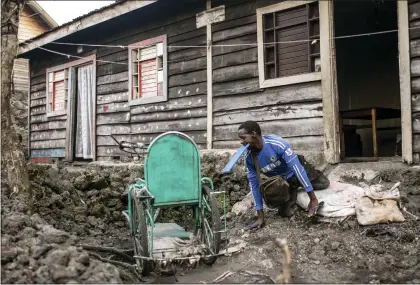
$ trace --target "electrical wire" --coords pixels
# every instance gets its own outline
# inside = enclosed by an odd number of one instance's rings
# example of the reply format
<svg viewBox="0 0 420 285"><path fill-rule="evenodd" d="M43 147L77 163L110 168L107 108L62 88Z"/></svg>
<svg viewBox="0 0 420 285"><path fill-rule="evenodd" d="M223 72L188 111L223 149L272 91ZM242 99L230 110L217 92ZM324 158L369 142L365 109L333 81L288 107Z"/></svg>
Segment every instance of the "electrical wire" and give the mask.
<svg viewBox="0 0 420 285"><path fill-rule="evenodd" d="M68 57L66 58L71 58L71 57L80 59L84 59L86 57L83 57L67 54L51 50L41 47L37 47L40 49L56 54L62 55ZM97 62L101 62L108 63L124 65L128 65L127 63L117 62L108 61L104 60L96 60Z"/></svg>
<svg viewBox="0 0 420 285"><path fill-rule="evenodd" d="M115 45L93 44L80 43L58 42L52 41L51 44L73 46L101 47L112 48L119 48L123 49L134 48L142 48L147 46L125 45ZM334 37L327 40L335 40L352 38L370 36L380 35L398 32L398 28L393 30L388 30L376 32L356 34ZM266 43L262 45L288 44L297 43L304 43L311 42L313 45L321 39L302 39L304 40L285 41L281 41ZM212 45L212 48L235 47L254 47L258 46L258 43L243 43L239 44L219 44ZM41 47L36 47L48 52L64 56L68 58L74 58L83 59L84 57L63 53ZM168 45L167 48L207 48L207 45ZM199 58L201 57L195 57L191 58L183 58L178 60L172 61L166 61L169 63L177 63L195 59ZM103 60L97 60L99 62L111 64L128 65L128 63ZM420 27L412 27L408 30L420 29Z"/></svg>
<svg viewBox="0 0 420 285"><path fill-rule="evenodd" d="M53 41L52 44L62 45L77 46L101 47L126 49L129 48L143 48L148 46L140 45L129 45L131 46L123 45L113 45L95 44L73 43L63 42L59 42ZM337 39L343 39L359 37L368 36L379 35L391 33L398 32L398 28L393 30L388 30L376 32L356 34L341 36L333 37L328 40ZM267 43L263 43L263 45L285 44L300 43L304 43L316 41L320 39L301 39L303 40L283 41L271 42ZM211 47L226 47L249 46L258 46L258 43L250 43L248 44L242 43L240 44L212 44ZM172 48L207 48L207 45L168 45L165 47ZM419 29L420 27L413 27L408 30Z"/></svg>

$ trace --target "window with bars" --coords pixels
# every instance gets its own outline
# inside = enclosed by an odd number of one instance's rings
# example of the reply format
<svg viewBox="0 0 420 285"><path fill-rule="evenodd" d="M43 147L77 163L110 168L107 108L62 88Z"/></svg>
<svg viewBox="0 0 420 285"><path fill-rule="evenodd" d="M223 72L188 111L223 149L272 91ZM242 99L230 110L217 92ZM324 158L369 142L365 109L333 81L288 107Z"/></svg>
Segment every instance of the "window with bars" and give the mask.
<svg viewBox="0 0 420 285"><path fill-rule="evenodd" d="M166 101L167 97L167 81L166 36L160 36L155 38L154 38L130 45L129 50L129 58L130 64L129 71L130 77L129 81L130 89L130 104L141 104Z"/></svg>
<svg viewBox="0 0 420 285"><path fill-rule="evenodd" d="M262 70L264 77L262 81L320 72L320 29L319 6L318 1L289 1L284 2L260 9L259 31L262 42L259 52L263 54L260 60L260 73Z"/></svg>
<svg viewBox="0 0 420 285"><path fill-rule="evenodd" d="M48 83L47 90L47 113L50 115L60 115L65 114L67 109L68 87L68 67L60 70L49 72L47 72Z"/></svg>

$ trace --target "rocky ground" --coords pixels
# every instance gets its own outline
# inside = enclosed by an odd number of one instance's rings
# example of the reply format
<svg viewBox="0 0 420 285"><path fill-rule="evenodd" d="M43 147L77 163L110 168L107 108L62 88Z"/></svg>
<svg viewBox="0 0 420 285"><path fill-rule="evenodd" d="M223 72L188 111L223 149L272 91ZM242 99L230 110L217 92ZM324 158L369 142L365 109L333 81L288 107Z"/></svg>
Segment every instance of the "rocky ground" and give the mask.
<svg viewBox="0 0 420 285"><path fill-rule="evenodd" d="M274 212L268 212L267 227L255 232L244 231L244 226L255 217L252 208L243 215L231 217L228 223L229 233L226 239L231 242L243 241L247 244L245 250L229 257L220 257L212 267L201 265L195 268L187 265L177 266L176 274L170 274L159 271L146 278L141 278L120 262L133 263L128 259L115 253L93 250L85 246L112 247L130 255L132 248L126 221L121 213L126 207L122 194L128 184L133 182L136 177L142 177L143 165L134 163L124 164L92 164L85 168L69 167L29 166L34 193L36 215L29 217L24 214L25 206L14 200L8 199L7 185L2 185L2 280L7 283L73 283L108 283L117 282L186 283L211 282L228 270L233 273L220 283L270 283L283 269L283 253L273 241L277 237L286 238L292 254L293 283L420 283L420 223L404 212L406 222L399 224L389 224L366 227L359 226L354 216L342 222L332 220L328 222L309 221L303 210L298 210L295 216L290 219L277 217ZM403 203L412 214L420 216L420 169L404 167L389 170L385 167L368 176L346 170L329 169L331 176L356 184L360 182L377 183L379 179L391 185L398 181L402 182L400 189ZM236 167L232 173L223 177L218 174L228 160L228 154L220 156L208 155L202 158L203 176L212 177L217 189L227 190L230 206L242 200L247 193L246 187L247 183L242 167ZM159 219L165 221L174 221L188 228L191 224L191 215L185 215L184 209L164 210Z"/></svg>

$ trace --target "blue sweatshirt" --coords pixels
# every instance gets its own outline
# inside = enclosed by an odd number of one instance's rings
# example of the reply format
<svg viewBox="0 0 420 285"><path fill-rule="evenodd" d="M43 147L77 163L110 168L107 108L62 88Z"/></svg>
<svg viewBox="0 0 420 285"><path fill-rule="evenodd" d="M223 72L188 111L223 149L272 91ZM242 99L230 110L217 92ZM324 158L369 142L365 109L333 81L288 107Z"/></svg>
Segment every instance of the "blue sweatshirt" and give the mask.
<svg viewBox="0 0 420 285"><path fill-rule="evenodd" d="M257 155L258 162L261 173L269 177L279 175L286 179L292 178L295 174L307 193L313 190L313 188L309 180L306 172L300 162L296 154L291 147L289 143L279 136L271 134L262 136L263 142L263 148ZM258 175L255 169L252 155L249 149L245 154L245 163L248 179L254 199L256 210L263 210L263 200L259 188L259 182Z"/></svg>

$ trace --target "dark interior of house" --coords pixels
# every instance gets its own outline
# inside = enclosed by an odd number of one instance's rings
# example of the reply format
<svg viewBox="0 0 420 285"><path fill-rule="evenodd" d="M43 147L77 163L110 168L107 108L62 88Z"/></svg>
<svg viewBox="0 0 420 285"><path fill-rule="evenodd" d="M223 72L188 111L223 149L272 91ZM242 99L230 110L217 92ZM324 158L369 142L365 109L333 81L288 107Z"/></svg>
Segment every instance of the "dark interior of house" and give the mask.
<svg viewBox="0 0 420 285"><path fill-rule="evenodd" d="M387 157L401 155L401 125L399 77L397 18L397 1L334 1L335 36L337 76L337 85L339 101L342 158L347 157ZM393 30L379 34L341 38L348 35L356 35L374 33Z"/></svg>

